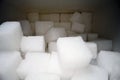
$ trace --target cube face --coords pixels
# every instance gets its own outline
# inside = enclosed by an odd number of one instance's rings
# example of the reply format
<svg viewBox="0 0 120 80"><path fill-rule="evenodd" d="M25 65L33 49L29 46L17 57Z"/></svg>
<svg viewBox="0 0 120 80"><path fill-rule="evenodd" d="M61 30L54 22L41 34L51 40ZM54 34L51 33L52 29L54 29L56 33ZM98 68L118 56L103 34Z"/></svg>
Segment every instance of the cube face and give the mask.
<svg viewBox="0 0 120 80"><path fill-rule="evenodd" d="M29 37L24 37L22 38L21 47L21 51L25 53L30 52L36 51L35 52L37 51L40 52L45 52L45 41L43 36L27 36Z"/></svg>
<svg viewBox="0 0 120 80"><path fill-rule="evenodd" d="M97 59L98 65L102 67L110 73L108 74L112 74L114 71L115 69L116 71L115 66L116 68L119 67L120 67L119 62L120 64L120 58L119 60L120 54L118 52L106 51L100 51L100 52ZM118 69L118 70L119 70L120 69Z"/></svg>
<svg viewBox="0 0 120 80"><path fill-rule="evenodd" d="M91 65L89 65L86 69L82 71L75 74L74 75L71 80L108 80L108 73L103 69L97 66Z"/></svg>
<svg viewBox="0 0 120 80"><path fill-rule="evenodd" d="M48 45L48 52L51 52L49 53L53 52L57 52L57 43L55 42L50 42Z"/></svg>
<svg viewBox="0 0 120 80"><path fill-rule="evenodd" d="M85 25L84 24L80 24L80 23L75 22L73 23L72 24L72 31L79 33L83 33L85 30Z"/></svg>
<svg viewBox="0 0 120 80"><path fill-rule="evenodd" d="M54 23L53 25L53 22L49 21L37 21L35 24L35 29L36 35L45 35L48 31L49 30L53 27Z"/></svg>
<svg viewBox="0 0 120 80"><path fill-rule="evenodd" d="M37 74L29 75L28 78L27 76L25 80L60 80L60 76L59 76L55 74L44 73L42 74Z"/></svg>
<svg viewBox="0 0 120 80"><path fill-rule="evenodd" d="M24 80L26 77L32 74L32 75L40 73L47 73L49 65L48 65L50 58L50 54L41 52L30 52L26 54L25 59L20 65L17 70L17 75L18 73L19 78Z"/></svg>
<svg viewBox="0 0 120 80"><path fill-rule="evenodd" d="M20 21L22 29L24 36L28 36L32 35L32 28L29 22L30 21L25 20L21 20L23 21Z"/></svg>
<svg viewBox="0 0 120 80"><path fill-rule="evenodd" d="M10 21L12 22L3 22L5 23L1 24L0 33L0 42L1 46L0 44L0 50L19 50L20 48L20 43L23 35L20 24L19 22L14 22Z"/></svg>
<svg viewBox="0 0 120 80"><path fill-rule="evenodd" d="M62 73L60 62L59 58L58 57L58 53L56 52L51 52L51 55L48 69L48 73L61 75Z"/></svg>
<svg viewBox="0 0 120 80"><path fill-rule="evenodd" d="M60 57L62 67L64 67L64 68L69 70L70 69L82 68L88 65L91 60L92 56L92 55L90 51L84 42L81 37L66 37L62 38L59 38L57 41L57 48L59 55L59 59ZM84 56L85 55L87 56Z"/></svg>
<svg viewBox="0 0 120 80"><path fill-rule="evenodd" d="M115 66L114 65L114 69L112 71L110 78L110 80L119 80L120 78L120 71L119 73L120 69L119 67L120 67L120 66Z"/></svg>
<svg viewBox="0 0 120 80"><path fill-rule="evenodd" d="M22 60L20 53L21 52L15 51L4 51L2 52L1 50L0 55L0 65L1 63L0 74L8 75L6 74L14 72Z"/></svg>
<svg viewBox="0 0 120 80"><path fill-rule="evenodd" d="M56 41L58 38L62 37L66 37L67 36L66 32L64 28L62 28L58 27L60 28L55 27L57 28L52 28L46 33L45 38L47 43L50 42Z"/></svg>

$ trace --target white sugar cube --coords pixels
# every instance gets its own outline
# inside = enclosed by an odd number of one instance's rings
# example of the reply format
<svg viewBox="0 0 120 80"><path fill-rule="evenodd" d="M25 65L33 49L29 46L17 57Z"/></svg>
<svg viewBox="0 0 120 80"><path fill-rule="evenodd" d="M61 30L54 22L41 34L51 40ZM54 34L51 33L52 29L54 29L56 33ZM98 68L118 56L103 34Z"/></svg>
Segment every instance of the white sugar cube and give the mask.
<svg viewBox="0 0 120 80"><path fill-rule="evenodd" d="M25 61L24 59L23 61L20 65L17 70L17 73L20 79L25 79L25 77L26 77L30 74L44 73L48 71L48 66L49 68L48 64L50 59L50 54L46 53L32 52L28 53L27 53L25 57Z"/></svg>
<svg viewBox="0 0 120 80"><path fill-rule="evenodd" d="M72 24L72 31L79 33L83 33L85 30L85 25L84 24L80 24L80 23L75 22L73 23Z"/></svg>
<svg viewBox="0 0 120 80"><path fill-rule="evenodd" d="M63 68L68 70L71 69L71 70L78 69L88 66L88 65L90 62L92 58L92 54L90 50L86 45L87 44L83 41L82 37L66 37L62 38L59 38L57 41L57 49L59 54L59 58L62 66Z"/></svg>
<svg viewBox="0 0 120 80"><path fill-rule="evenodd" d="M59 38L62 37L66 37L67 36L66 33L65 29L63 28L58 27L60 28L55 27L57 28L52 28L47 32L45 36L46 42L50 42L55 41Z"/></svg>
<svg viewBox="0 0 120 80"><path fill-rule="evenodd" d="M100 51L100 52L97 59L98 65L100 66L109 72L110 74L114 71L115 67L120 67L120 65L118 65L120 62L120 53L111 51ZM112 69L113 69L113 70L112 71Z"/></svg>
<svg viewBox="0 0 120 80"><path fill-rule="evenodd" d="M25 35L22 39L21 44L21 50L23 53L32 52L38 51L41 52L45 52L45 43L44 36L31 36L25 37Z"/></svg>
<svg viewBox="0 0 120 80"><path fill-rule="evenodd" d="M52 52L51 55L48 69L48 73L57 74L57 75L61 75L62 73L60 62L58 57L58 53L56 52Z"/></svg>
<svg viewBox="0 0 120 80"><path fill-rule="evenodd" d="M15 22L11 21L12 22L5 22L0 25L0 50L14 50L12 51L16 50L19 50L20 48L20 43L23 35L20 24L19 22Z"/></svg>
<svg viewBox="0 0 120 80"><path fill-rule="evenodd" d="M54 25L53 22L49 21L38 21L36 22L35 23L35 29L36 35L45 35L53 26Z"/></svg>
<svg viewBox="0 0 120 80"><path fill-rule="evenodd" d="M21 52L15 51L9 51L11 52L6 51L2 51L1 53L0 51L0 63L1 65L0 72L4 71L2 72L7 72L16 70L16 69L22 60L20 53Z"/></svg>
<svg viewBox="0 0 120 80"><path fill-rule="evenodd" d="M91 65L89 66L88 67L88 68L82 71L77 72L79 73L74 74L74 75L71 80L108 80L108 74L105 70L101 68L96 66Z"/></svg>
<svg viewBox="0 0 120 80"><path fill-rule="evenodd" d="M48 45L48 52L51 52L49 53L53 52L57 52L57 46L56 42L50 42Z"/></svg>

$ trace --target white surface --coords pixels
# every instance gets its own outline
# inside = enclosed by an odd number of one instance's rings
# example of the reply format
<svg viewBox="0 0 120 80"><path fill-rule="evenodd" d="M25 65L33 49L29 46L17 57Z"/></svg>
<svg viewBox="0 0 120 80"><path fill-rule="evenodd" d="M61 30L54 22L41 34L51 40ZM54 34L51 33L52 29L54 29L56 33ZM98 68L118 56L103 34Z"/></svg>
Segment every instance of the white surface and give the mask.
<svg viewBox="0 0 120 80"><path fill-rule="evenodd" d="M26 58L25 56L25 60L22 61L24 62L22 62L17 70L18 75L20 79L26 79L24 78L30 74L34 74L47 72L48 70L48 66L49 68L48 64L50 60L50 54L46 53L32 52L34 53L30 52L32 53L27 53Z"/></svg>
<svg viewBox="0 0 120 80"><path fill-rule="evenodd" d="M18 80L17 77L16 72L15 74L16 69L19 65L22 60L21 55L20 57L20 52L16 51L10 51L12 52L5 51L4 52L0 52L0 78L4 78L1 80Z"/></svg>
<svg viewBox="0 0 120 80"><path fill-rule="evenodd" d="M12 52L5 51L4 52L0 52L0 69L1 73L2 71L6 72L13 71L17 68L20 63L22 59L20 55L20 52L16 51L10 51Z"/></svg>
<svg viewBox="0 0 120 80"><path fill-rule="evenodd" d="M51 52L49 53L53 52L57 52L57 46L56 42L50 42L48 45L48 52Z"/></svg>
<svg viewBox="0 0 120 80"><path fill-rule="evenodd" d="M20 24L19 22L15 22L11 21L12 22L5 22L0 25L0 50L14 50L12 51L16 50L19 50L20 48L20 43L23 35Z"/></svg>
<svg viewBox="0 0 120 80"><path fill-rule="evenodd" d="M25 80L60 80L60 76L59 76L55 74L43 73L39 73L41 74L34 74L27 76Z"/></svg>
<svg viewBox="0 0 120 80"><path fill-rule="evenodd" d="M25 20L21 20L23 21L20 21L22 29L24 36L28 36L32 35L32 29L30 24L29 21Z"/></svg>
<svg viewBox="0 0 120 80"><path fill-rule="evenodd" d="M97 59L98 65L102 67L106 70L111 74L113 70L114 73L115 68L118 67L120 68L120 65L117 64L120 64L120 53L116 52L108 51L101 51L99 54Z"/></svg>
<svg viewBox="0 0 120 80"><path fill-rule="evenodd" d="M48 21L39 21L35 22L35 29L36 35L45 35L51 28L51 26L52 28L54 24L52 23L54 22Z"/></svg>
<svg viewBox="0 0 120 80"><path fill-rule="evenodd" d="M25 35L22 39L21 44L21 50L23 53L32 52L38 51L41 52L45 52L45 43L44 36L31 36L25 37Z"/></svg>
<svg viewBox="0 0 120 80"><path fill-rule="evenodd" d="M75 70L86 67L90 62L92 58L92 54L88 47L87 48L86 44L81 37L65 37L63 38L59 38L57 41L57 48L59 55L60 62L62 66L62 68L66 69L67 70Z"/></svg>
<svg viewBox="0 0 120 80"><path fill-rule="evenodd" d="M110 75L110 80L119 80L120 79L120 63L118 65L113 67L111 75ZM119 65L119 66L118 66Z"/></svg>
<svg viewBox="0 0 120 80"><path fill-rule="evenodd" d="M74 12L70 19L72 21L70 22L75 22L82 23L83 22L82 17L82 16L79 12L75 12L75 14Z"/></svg>
<svg viewBox="0 0 120 80"><path fill-rule="evenodd" d="M108 74L105 70L101 68L96 66L91 65L89 66L88 67L88 68L75 74L72 78L71 80L108 80Z"/></svg>
<svg viewBox="0 0 120 80"><path fill-rule="evenodd" d="M51 55L48 69L48 73L50 73L60 75L62 74L61 67L58 56L58 53L56 52L52 52Z"/></svg>
<svg viewBox="0 0 120 80"><path fill-rule="evenodd" d="M17 69L16 72L20 80L24 80L28 73L27 69L31 67L29 66L30 67L26 66L29 65L25 63L28 63L24 60L23 60Z"/></svg>
<svg viewBox="0 0 120 80"><path fill-rule="evenodd" d="M91 51L91 52L93 55L93 59L97 58L97 44L92 42L86 42L86 44Z"/></svg>
<svg viewBox="0 0 120 80"><path fill-rule="evenodd" d="M55 41L59 38L62 37L66 37L67 35L65 29L66 28L55 27L57 28L53 27L55 28L52 28L46 33L45 38L46 42L50 42Z"/></svg>
<svg viewBox="0 0 120 80"><path fill-rule="evenodd" d="M85 30L85 25L84 24L80 24L80 23L75 22L73 23L72 24L72 31L79 33L83 33Z"/></svg>
<svg viewBox="0 0 120 80"><path fill-rule="evenodd" d="M74 75L76 71L81 70L87 66L88 66L92 58L92 54L90 50L87 46L85 42L83 41L82 37L66 37L62 38L59 38L57 41L57 45L58 55L59 55L58 57L60 62L62 74L61 75L63 80L69 80L73 75L73 73Z"/></svg>
<svg viewBox="0 0 120 80"><path fill-rule="evenodd" d="M34 22L39 20L39 13L35 12L31 13L28 13L28 19L30 22Z"/></svg>
<svg viewBox="0 0 120 80"><path fill-rule="evenodd" d="M0 79L3 80L19 80L19 79L15 72L9 72L5 73L5 75L3 74L0 75Z"/></svg>
<svg viewBox="0 0 120 80"><path fill-rule="evenodd" d="M88 33L88 41L90 41L98 39L98 34L96 33Z"/></svg>
<svg viewBox="0 0 120 80"><path fill-rule="evenodd" d="M69 22L62 22L60 23L54 23L54 27L64 27L66 31L70 31L71 29L71 23Z"/></svg>
<svg viewBox="0 0 120 80"><path fill-rule="evenodd" d="M96 39L98 40L94 40L90 42L95 42L96 43L98 48L98 52L102 50L106 50L111 51L112 49L113 44L112 46L112 40L99 39Z"/></svg>

